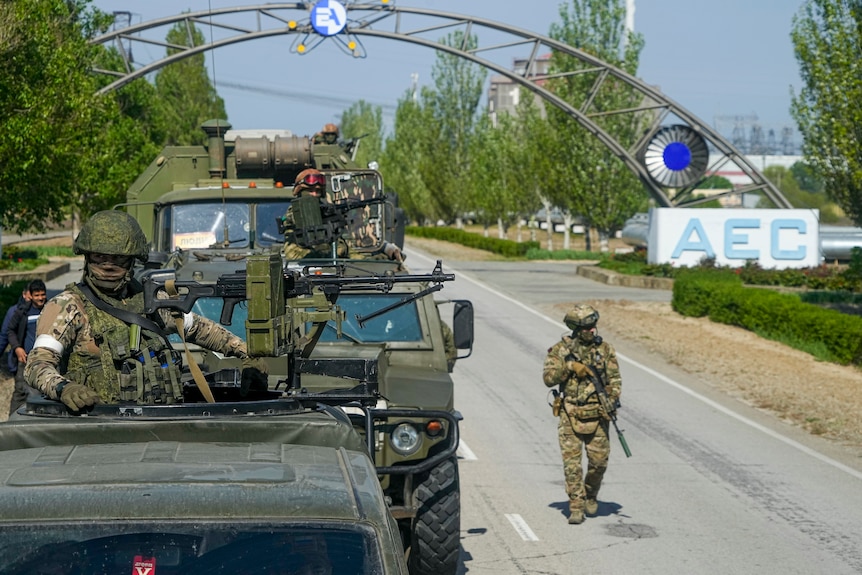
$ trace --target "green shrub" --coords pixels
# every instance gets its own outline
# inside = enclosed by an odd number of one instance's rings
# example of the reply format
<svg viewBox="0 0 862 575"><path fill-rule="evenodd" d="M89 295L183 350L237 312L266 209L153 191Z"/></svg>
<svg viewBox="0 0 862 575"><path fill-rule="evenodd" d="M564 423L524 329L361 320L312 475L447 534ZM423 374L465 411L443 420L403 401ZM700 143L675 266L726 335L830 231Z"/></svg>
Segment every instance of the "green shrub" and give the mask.
<svg viewBox="0 0 862 575"><path fill-rule="evenodd" d="M736 274L727 270L693 268L680 271L674 281L672 301L672 308L680 314L695 317L702 317L710 315L713 302L720 285L726 284L730 286L741 286L742 282Z"/></svg>
<svg viewBox="0 0 862 575"><path fill-rule="evenodd" d="M528 260L585 260L598 261L603 260L606 256L599 252L594 252L575 250L549 250L538 248L530 248L525 255Z"/></svg>
<svg viewBox="0 0 862 575"><path fill-rule="evenodd" d="M538 242L516 242L511 240L486 237L481 235L457 229L445 227L416 227L410 226L405 229L407 234L422 237L426 237L459 244L476 249L480 249L508 257L525 257L527 252L532 249L538 249L540 246Z"/></svg>
<svg viewBox="0 0 862 575"><path fill-rule="evenodd" d="M862 317L844 314L803 302L796 294L779 293L772 290L741 286L740 276L723 270L713 272L695 271L681 274L674 282L672 308L683 315L698 317L708 316L712 321L739 326L770 338L785 342L803 350L818 349L818 355L840 363L862 365Z"/></svg>

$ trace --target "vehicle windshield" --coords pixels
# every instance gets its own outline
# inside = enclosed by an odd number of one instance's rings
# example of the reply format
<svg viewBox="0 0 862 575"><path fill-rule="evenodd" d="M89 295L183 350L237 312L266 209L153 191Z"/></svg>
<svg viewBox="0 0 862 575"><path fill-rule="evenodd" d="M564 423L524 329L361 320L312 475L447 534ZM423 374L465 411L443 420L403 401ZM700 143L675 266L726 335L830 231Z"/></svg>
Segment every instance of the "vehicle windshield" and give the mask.
<svg viewBox="0 0 862 575"><path fill-rule="evenodd" d="M4 527L0 550L0 575L44 574L81 575L148 573L152 575L275 574L353 575L382 574L383 569L373 530L360 524L329 524L318 526L256 523L210 524L204 521L187 522L129 523L116 522L94 523L88 521Z"/></svg>
<svg viewBox="0 0 862 575"><path fill-rule="evenodd" d="M422 331L416 302L410 302L370 320L360 327L357 319L400 301L405 296L401 294L364 293L360 294L340 294L337 303L345 310L346 320L341 324L345 339L359 343L402 342L414 342L422 340ZM219 298L199 298L193 307L193 312L218 322L221 314L223 301ZM235 306L230 326L224 326L242 339L246 338L245 326L248 312L245 303ZM329 321L327 328L319 341L338 341L335 324ZM172 335L172 341L180 342L178 336Z"/></svg>
<svg viewBox="0 0 862 575"><path fill-rule="evenodd" d="M278 233L277 219L286 214L290 201L277 201L254 203L236 200L227 201L199 202L169 205L162 213L163 228L168 249L172 251L178 248L185 250L193 249L266 247L283 242L283 236Z"/></svg>

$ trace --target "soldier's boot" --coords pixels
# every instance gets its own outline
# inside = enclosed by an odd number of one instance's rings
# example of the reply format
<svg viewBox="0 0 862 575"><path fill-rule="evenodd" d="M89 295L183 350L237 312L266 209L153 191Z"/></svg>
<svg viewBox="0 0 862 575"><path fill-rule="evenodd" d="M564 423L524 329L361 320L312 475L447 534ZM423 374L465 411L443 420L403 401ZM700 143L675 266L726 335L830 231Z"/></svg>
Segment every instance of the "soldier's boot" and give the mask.
<svg viewBox="0 0 862 575"><path fill-rule="evenodd" d="M588 496L585 502L585 512L587 516L596 516L598 509L598 504L597 499L593 496Z"/></svg>
<svg viewBox="0 0 862 575"><path fill-rule="evenodd" d="M569 502L570 514L568 520L568 524L580 524L584 522L584 509L582 500L574 500Z"/></svg>

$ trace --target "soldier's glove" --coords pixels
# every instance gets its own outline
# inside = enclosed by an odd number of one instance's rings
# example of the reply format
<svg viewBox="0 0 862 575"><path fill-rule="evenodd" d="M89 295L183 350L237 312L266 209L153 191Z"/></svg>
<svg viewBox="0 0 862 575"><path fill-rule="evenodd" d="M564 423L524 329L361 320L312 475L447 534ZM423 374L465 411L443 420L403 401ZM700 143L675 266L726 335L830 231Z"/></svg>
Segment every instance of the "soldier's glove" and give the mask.
<svg viewBox="0 0 862 575"><path fill-rule="evenodd" d="M250 391L266 391L268 388L267 367L264 361L259 358L254 358L248 357L242 363L240 397L246 397Z"/></svg>
<svg viewBox="0 0 862 575"><path fill-rule="evenodd" d="M572 360L566 362L566 367L571 371L576 374L578 378L587 378L593 375L591 370L585 365L579 362Z"/></svg>
<svg viewBox="0 0 862 575"><path fill-rule="evenodd" d="M395 244L390 242L385 242L383 249L383 253L391 260L402 262L404 261L404 256L399 247Z"/></svg>
<svg viewBox="0 0 862 575"><path fill-rule="evenodd" d="M86 407L101 403L100 397L96 391L82 384L71 383L67 383L61 387L59 399L69 408L74 411L79 411Z"/></svg>

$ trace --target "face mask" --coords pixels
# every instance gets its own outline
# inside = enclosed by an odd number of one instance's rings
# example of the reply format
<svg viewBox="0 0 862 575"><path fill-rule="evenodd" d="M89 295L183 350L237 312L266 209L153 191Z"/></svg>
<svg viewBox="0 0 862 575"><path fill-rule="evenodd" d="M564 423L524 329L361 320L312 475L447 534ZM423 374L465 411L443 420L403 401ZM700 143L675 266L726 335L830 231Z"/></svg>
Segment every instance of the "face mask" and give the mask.
<svg viewBox="0 0 862 575"><path fill-rule="evenodd" d="M95 286L108 292L114 292L120 290L127 283L130 278L130 267L125 267L109 261L96 263L89 258L87 259L86 273L89 277Z"/></svg>
<svg viewBox="0 0 862 575"><path fill-rule="evenodd" d="M596 338L595 327L590 329L583 329L578 332L577 336L579 341L586 344L590 344L594 342Z"/></svg>

